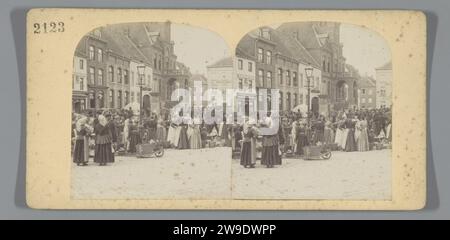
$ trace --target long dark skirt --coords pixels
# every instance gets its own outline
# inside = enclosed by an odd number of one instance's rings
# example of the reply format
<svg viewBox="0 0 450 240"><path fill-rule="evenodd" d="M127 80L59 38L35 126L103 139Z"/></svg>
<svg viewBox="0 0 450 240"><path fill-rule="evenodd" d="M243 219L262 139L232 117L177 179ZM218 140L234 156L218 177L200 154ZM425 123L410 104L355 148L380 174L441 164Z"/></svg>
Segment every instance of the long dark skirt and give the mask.
<svg viewBox="0 0 450 240"><path fill-rule="evenodd" d="M354 136L355 134L354 129L349 129L348 133L345 147L345 151L350 152L357 151L357 145Z"/></svg>
<svg viewBox="0 0 450 240"><path fill-rule="evenodd" d="M184 127L183 127L180 132L180 134L178 146L179 149L187 149L189 148L189 144L187 134L187 129Z"/></svg>
<svg viewBox="0 0 450 240"><path fill-rule="evenodd" d="M162 127L158 127L156 131L156 140L160 142L165 142L167 138L167 133L165 128L161 126Z"/></svg>
<svg viewBox="0 0 450 240"><path fill-rule="evenodd" d="M251 142L243 142L243 146L240 158L240 164L243 166L248 166L254 164L253 162L252 164L252 159Z"/></svg>
<svg viewBox="0 0 450 240"><path fill-rule="evenodd" d="M157 129L155 128L152 128L148 129L148 140L157 140L156 135L156 133Z"/></svg>
<svg viewBox="0 0 450 240"><path fill-rule="evenodd" d="M299 155L304 155L303 147L307 146L307 136L305 135L299 135L297 141L297 145L296 154Z"/></svg>
<svg viewBox="0 0 450 240"><path fill-rule="evenodd" d="M320 142L323 143L324 141L324 130L316 130L314 138L314 143Z"/></svg>
<svg viewBox="0 0 450 240"><path fill-rule="evenodd" d="M114 162L114 156L112 152L111 143L107 143L105 144L96 144L95 147L95 151L94 162L97 163L109 163Z"/></svg>
<svg viewBox="0 0 450 240"><path fill-rule="evenodd" d="M278 145L275 145L271 146L265 146L263 147L261 163L263 165L268 165L266 166L275 165L281 165L281 157L279 154Z"/></svg>
<svg viewBox="0 0 450 240"><path fill-rule="evenodd" d="M87 159L85 159L85 153L84 144L84 140L82 139L80 140L76 140L75 145L73 156L73 162L79 164L87 162Z"/></svg>
<svg viewBox="0 0 450 240"><path fill-rule="evenodd" d="M139 133L131 133L130 136L129 150L127 150L131 153L135 153L136 151L136 145L140 144L141 143L141 139Z"/></svg>

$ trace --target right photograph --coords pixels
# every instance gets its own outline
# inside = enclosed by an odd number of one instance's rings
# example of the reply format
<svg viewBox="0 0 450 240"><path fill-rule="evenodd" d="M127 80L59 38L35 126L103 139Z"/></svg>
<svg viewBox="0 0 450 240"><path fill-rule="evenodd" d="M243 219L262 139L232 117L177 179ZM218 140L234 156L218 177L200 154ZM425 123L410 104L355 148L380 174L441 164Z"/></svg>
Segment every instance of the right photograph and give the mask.
<svg viewBox="0 0 450 240"><path fill-rule="evenodd" d="M337 22L288 22L257 28L243 36L236 49L234 65L236 86L241 90L253 93L240 96L244 99L244 108L236 111L246 112L243 123L230 125L230 134L232 142L232 199L311 199L390 200L392 180L391 154L392 126L391 121L393 72L389 45L379 34L365 27ZM277 132L260 131L263 128L272 127L276 118ZM261 96L260 92L269 93Z"/></svg>

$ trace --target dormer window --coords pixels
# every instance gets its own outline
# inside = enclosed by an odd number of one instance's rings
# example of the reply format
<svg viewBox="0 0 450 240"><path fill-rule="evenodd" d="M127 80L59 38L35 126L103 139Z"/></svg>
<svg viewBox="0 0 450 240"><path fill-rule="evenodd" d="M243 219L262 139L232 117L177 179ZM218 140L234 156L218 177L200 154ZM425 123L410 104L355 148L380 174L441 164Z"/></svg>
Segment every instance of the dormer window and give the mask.
<svg viewBox="0 0 450 240"><path fill-rule="evenodd" d="M95 29L93 32L93 35L99 38L101 38L101 31L99 29Z"/></svg>
<svg viewBox="0 0 450 240"><path fill-rule="evenodd" d="M266 39L271 40L270 29L266 28L261 28L259 31L259 36Z"/></svg>
<svg viewBox="0 0 450 240"><path fill-rule="evenodd" d="M264 29L263 32L263 37L269 40L271 39L271 35L270 34L269 29Z"/></svg>

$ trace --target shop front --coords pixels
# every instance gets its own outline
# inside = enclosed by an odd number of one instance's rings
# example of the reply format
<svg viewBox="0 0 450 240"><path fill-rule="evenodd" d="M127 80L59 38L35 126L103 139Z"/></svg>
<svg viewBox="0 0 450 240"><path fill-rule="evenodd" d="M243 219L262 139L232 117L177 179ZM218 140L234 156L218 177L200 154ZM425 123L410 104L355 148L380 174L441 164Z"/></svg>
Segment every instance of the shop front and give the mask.
<svg viewBox="0 0 450 240"><path fill-rule="evenodd" d="M86 110L87 106L87 102L88 94L85 92L78 91L74 91L72 95L72 112L79 113L81 113Z"/></svg>

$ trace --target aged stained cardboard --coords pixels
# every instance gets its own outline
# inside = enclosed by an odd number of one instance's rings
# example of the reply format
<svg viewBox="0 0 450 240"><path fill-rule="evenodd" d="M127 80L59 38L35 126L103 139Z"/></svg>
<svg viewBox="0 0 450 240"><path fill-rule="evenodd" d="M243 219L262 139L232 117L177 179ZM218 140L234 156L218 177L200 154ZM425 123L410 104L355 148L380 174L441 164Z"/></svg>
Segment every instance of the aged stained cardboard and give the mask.
<svg viewBox="0 0 450 240"><path fill-rule="evenodd" d="M46 209L238 209L264 210L268 209L285 210L413 210L424 207L426 199L426 16L420 11L394 11L384 10L356 11L352 10L338 11L286 10L201 10L187 9L181 10L123 9L31 9L27 16L27 177L26 181L27 203L31 208ZM70 145L72 80L74 51L81 38L90 31L101 26L123 23L142 22L165 22L167 21L203 28L218 34L223 38L233 53L242 37L250 31L262 26L286 22L318 21L351 24L364 27L379 34L388 44L391 52L393 73L392 90L392 118L393 122L391 164L391 198L386 200L356 199L347 200L333 199L205 199L179 199L175 196L171 199L122 198L118 199L75 199L71 197L71 172L72 166ZM54 26L55 31L50 31L51 22L64 24ZM43 23L48 23L48 33L43 33ZM36 24L40 24L40 33L36 33Z"/></svg>

